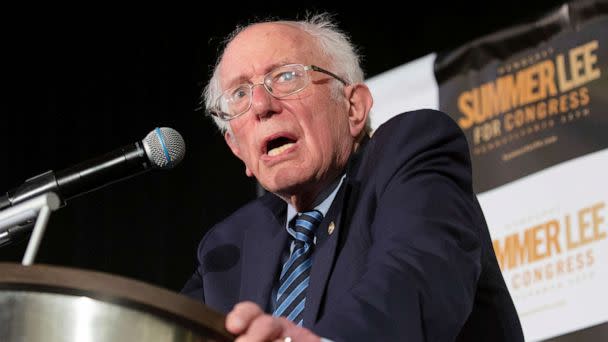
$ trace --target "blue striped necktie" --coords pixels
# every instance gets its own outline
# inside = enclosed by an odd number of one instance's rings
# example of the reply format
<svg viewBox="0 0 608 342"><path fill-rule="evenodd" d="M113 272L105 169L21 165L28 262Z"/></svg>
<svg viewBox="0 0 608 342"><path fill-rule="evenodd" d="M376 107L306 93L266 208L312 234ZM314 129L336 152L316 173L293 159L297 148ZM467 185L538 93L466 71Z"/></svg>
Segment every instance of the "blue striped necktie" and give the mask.
<svg viewBox="0 0 608 342"><path fill-rule="evenodd" d="M275 316L283 316L297 324L302 326L303 320L303 314L306 298L306 292L309 282L310 269L312 264L311 256L314 244L315 231L318 225L322 220L323 216L320 211L314 210L299 214L296 218L294 229L295 235L293 242L293 249L289 258L283 266L279 281L279 287L277 294L276 308L273 314Z"/></svg>

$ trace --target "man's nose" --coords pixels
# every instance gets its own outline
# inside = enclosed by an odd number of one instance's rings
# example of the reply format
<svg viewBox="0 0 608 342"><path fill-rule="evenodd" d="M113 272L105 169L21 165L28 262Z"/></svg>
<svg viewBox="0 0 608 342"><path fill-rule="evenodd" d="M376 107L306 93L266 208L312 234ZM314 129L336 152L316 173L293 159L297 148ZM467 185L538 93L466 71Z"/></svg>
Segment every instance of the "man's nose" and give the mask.
<svg viewBox="0 0 608 342"><path fill-rule="evenodd" d="M253 113L257 116L261 118L266 116L271 115L277 111L276 107L277 105L275 100L268 92L265 88L263 84L255 84L252 88L251 98L252 104L251 103Z"/></svg>

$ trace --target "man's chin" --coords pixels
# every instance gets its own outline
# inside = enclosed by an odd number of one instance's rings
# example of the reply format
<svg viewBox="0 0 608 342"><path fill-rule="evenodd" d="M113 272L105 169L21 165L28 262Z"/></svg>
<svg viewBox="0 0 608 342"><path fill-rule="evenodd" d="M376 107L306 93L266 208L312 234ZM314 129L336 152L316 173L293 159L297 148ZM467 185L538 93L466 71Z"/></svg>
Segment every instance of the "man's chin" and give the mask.
<svg viewBox="0 0 608 342"><path fill-rule="evenodd" d="M298 194L303 191L304 185L306 183L298 182L274 182L268 185L264 185L264 183L261 183L264 188L268 191L278 195L281 197L290 197Z"/></svg>
<svg viewBox="0 0 608 342"><path fill-rule="evenodd" d="M261 185L268 191L273 193L284 200L285 202L289 203L298 209L304 209L299 207L304 207L312 203L316 196L319 189L315 185L310 179L292 179L288 182L282 179L282 182L273 182L267 186Z"/></svg>
<svg viewBox="0 0 608 342"><path fill-rule="evenodd" d="M291 194L303 191L303 188L311 184L311 177L301 170L283 168L279 170L272 170L276 172L266 173L265 177L261 177L257 178L259 182L266 190L276 194Z"/></svg>

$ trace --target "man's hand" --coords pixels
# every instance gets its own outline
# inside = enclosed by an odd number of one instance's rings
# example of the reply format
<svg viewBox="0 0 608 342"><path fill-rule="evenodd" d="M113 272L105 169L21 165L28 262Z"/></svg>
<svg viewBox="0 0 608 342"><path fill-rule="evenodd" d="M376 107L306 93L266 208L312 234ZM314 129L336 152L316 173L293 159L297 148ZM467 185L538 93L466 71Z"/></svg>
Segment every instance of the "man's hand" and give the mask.
<svg viewBox="0 0 608 342"><path fill-rule="evenodd" d="M251 302L242 302L237 304L227 316L226 321L226 327L228 331L238 336L235 342L244 342L289 341L284 339L289 336L293 342L320 342L320 338L307 329L300 327L283 317L274 317L263 312L260 307Z"/></svg>

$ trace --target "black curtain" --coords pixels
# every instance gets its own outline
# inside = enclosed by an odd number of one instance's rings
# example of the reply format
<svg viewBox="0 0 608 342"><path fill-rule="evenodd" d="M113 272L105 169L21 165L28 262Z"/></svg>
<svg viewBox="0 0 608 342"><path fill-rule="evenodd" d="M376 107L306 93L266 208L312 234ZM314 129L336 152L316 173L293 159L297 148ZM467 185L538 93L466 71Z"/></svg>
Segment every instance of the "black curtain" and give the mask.
<svg viewBox="0 0 608 342"><path fill-rule="evenodd" d="M5 191L20 184L28 178L48 170L59 170L139 140L155 127L172 127L183 135L187 146L185 159L171 171L152 171L71 200L68 205L52 214L36 262L103 271L145 281L178 290L194 269L196 247L205 231L240 205L255 197L255 183L245 176L243 168L226 147L222 136L198 108L200 91L207 77L207 66L213 62L214 54L205 52L209 49L205 38L189 27L123 26L119 28L83 23L79 25L54 26L30 32L22 32L4 44L10 62L5 64L3 81L5 90L1 122L3 149L0 171L0 191ZM25 250L26 240L0 249L0 260L19 262Z"/></svg>

